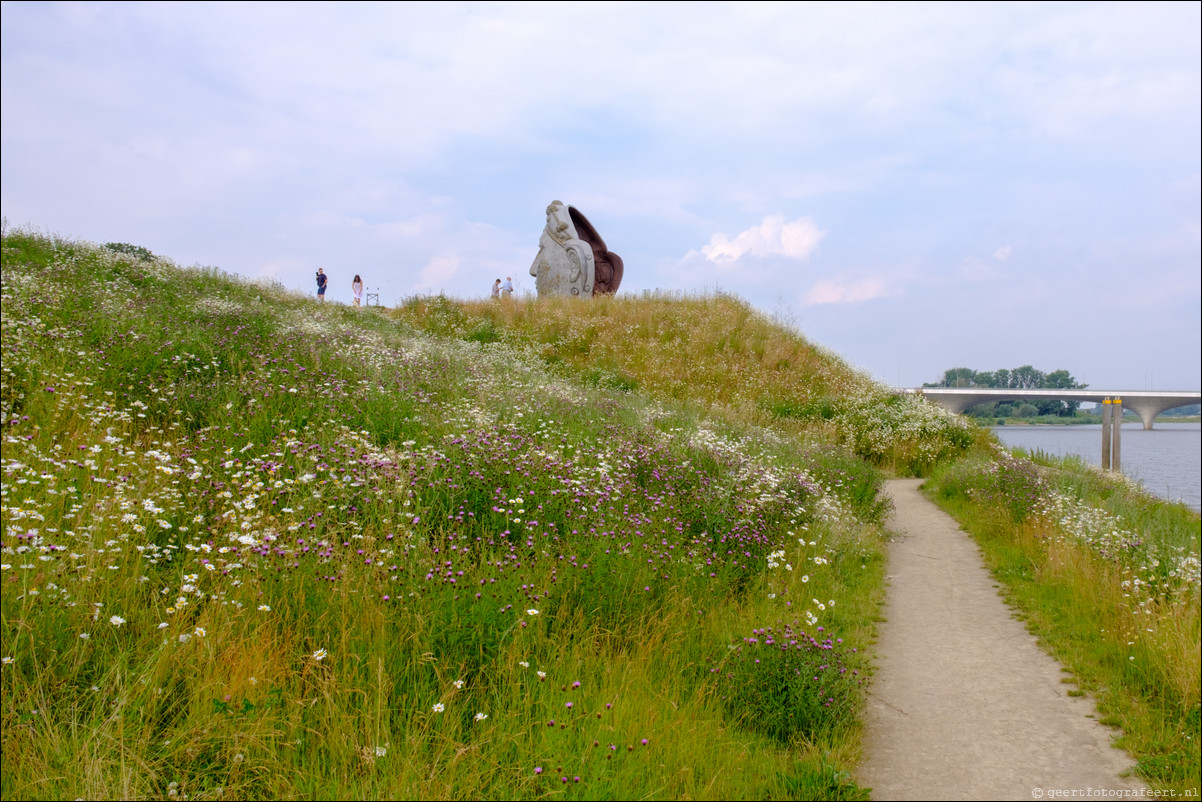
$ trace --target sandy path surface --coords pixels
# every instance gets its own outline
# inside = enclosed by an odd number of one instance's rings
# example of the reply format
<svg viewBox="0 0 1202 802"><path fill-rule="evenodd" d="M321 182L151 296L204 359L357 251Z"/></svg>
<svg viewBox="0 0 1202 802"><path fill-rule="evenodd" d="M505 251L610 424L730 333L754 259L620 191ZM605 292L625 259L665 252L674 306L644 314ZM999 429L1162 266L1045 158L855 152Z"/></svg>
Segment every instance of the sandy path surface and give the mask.
<svg viewBox="0 0 1202 802"><path fill-rule="evenodd" d="M895 537L888 550L888 588L879 635L877 668L868 702L865 758L857 779L878 800L941 800L945 799L1024 800L1052 797L1055 791L1078 788L1081 798L1094 788L1094 799L1121 789L1145 789L1139 779L1118 776L1134 764L1126 754L1109 745L1116 732L1094 721L1092 703L1083 697L1068 697L1059 663L1040 650L1035 641L1002 600L973 540L948 516L917 492L922 480L893 480L886 484L896 508L889 526Z"/></svg>

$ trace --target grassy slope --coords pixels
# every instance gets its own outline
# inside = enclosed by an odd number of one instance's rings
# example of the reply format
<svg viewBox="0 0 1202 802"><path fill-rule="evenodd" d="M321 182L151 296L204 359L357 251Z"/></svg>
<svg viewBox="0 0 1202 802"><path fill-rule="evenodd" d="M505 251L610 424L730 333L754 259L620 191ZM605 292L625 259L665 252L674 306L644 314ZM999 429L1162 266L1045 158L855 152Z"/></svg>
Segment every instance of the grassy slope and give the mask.
<svg viewBox="0 0 1202 802"><path fill-rule="evenodd" d="M660 401L684 404L714 419L766 427L777 433L843 446L872 463L900 475L923 475L941 460L960 455L972 439L966 422L912 396L896 397L828 351L731 297L646 294L639 297L600 298L581 305L571 299L457 302L440 297L412 299L390 314L396 319L421 331L478 342L508 344L589 386L637 392Z"/></svg>
<svg viewBox="0 0 1202 802"><path fill-rule="evenodd" d="M589 305L527 301L504 307L419 299L392 315L325 305L270 287L48 237L12 231L3 240L3 672L0 684L4 798L282 796L835 798L859 795L847 774L857 755L864 661L880 586L878 471L851 450L901 471L922 471L965 436L957 421L882 395L867 379L731 298L608 300Z"/></svg>
<svg viewBox="0 0 1202 802"><path fill-rule="evenodd" d="M844 798L861 795L847 775L857 756L863 647L870 643L881 572L877 467L923 476L977 442L973 457L953 470L997 478L988 436L911 399L894 399L829 354L729 297L622 297L581 304L564 301L468 302L416 297L397 310L348 310L223 275L16 231L4 238L2 676L3 798L278 796ZM1124 668L1127 684L1079 665L1048 624L1040 631L1086 686L1147 712L1143 740L1129 744L1154 782L1178 788L1197 760L1197 591L1190 616L1162 615L1184 657L1161 660L1147 640L1138 647L1160 675ZM1059 551L1011 512L1029 496L1020 481L962 515L991 521L998 573L1060 600L1043 606L1051 619L1092 621L1109 613L1091 601L1117 568L1098 565L1071 514L1046 515ZM1157 510L1120 506L1113 513L1197 554L1196 516L1180 526ZM1117 495L1062 478L1058 487L1103 508ZM842 664L848 672L814 684L792 678ZM1180 699L1164 714L1165 685ZM781 656L780 640L804 646ZM1066 565L1086 566L1072 584Z"/></svg>

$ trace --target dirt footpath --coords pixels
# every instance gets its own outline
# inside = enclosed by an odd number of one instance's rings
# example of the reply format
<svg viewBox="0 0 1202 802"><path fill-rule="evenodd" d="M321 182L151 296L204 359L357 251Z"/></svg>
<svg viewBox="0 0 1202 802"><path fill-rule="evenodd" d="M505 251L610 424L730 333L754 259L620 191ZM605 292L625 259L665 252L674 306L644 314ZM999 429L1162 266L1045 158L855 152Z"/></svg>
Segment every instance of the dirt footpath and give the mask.
<svg viewBox="0 0 1202 802"><path fill-rule="evenodd" d="M1092 703L1083 697L1068 697L1059 663L1044 653L1002 600L974 542L955 522L917 492L922 480L892 480L886 485L895 505L888 556L888 587L877 647L878 661L868 704L865 759L856 780L878 800L1027 800L1052 797L1055 792L1076 788L1078 797L1105 797L1105 790L1146 788L1138 779L1118 776L1134 764L1126 754L1108 745L1116 732L1094 721Z"/></svg>

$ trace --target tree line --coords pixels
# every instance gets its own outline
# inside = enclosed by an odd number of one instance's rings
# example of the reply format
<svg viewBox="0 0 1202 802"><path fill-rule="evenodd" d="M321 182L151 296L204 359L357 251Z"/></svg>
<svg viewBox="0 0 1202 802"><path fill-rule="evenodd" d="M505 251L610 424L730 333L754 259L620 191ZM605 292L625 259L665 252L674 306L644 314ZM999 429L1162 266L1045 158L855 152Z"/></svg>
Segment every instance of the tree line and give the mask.
<svg viewBox="0 0 1202 802"><path fill-rule="evenodd" d="M946 370L941 380L933 383L923 383L924 387L1018 389L1087 389L1087 384L1078 383L1067 370L1061 369L1046 373L1028 364L1012 369L1000 369L993 371L976 371L966 367L959 367ZM1023 400L990 402L976 405L965 410L965 414L980 417L1030 417L1041 415L1073 416L1080 405L1078 401L1044 400Z"/></svg>

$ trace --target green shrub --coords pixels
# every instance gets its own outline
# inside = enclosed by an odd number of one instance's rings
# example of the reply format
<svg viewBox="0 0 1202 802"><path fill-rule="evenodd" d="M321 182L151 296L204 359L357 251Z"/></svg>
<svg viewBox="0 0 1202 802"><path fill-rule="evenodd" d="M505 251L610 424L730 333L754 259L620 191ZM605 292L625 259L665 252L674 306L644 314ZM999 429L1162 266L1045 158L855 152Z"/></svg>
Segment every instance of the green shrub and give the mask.
<svg viewBox="0 0 1202 802"><path fill-rule="evenodd" d="M157 258L150 250L144 247L125 243L111 243L104 243L104 247L115 252L132 256L140 260L147 261Z"/></svg>
<svg viewBox="0 0 1202 802"><path fill-rule="evenodd" d="M821 626L813 636L800 629L797 622L777 628L762 628L730 646L730 654L721 666L713 670L728 717L742 727L786 743L798 738L812 741L856 720L860 709L862 679L854 663L849 664L840 648L842 641L826 637Z"/></svg>

